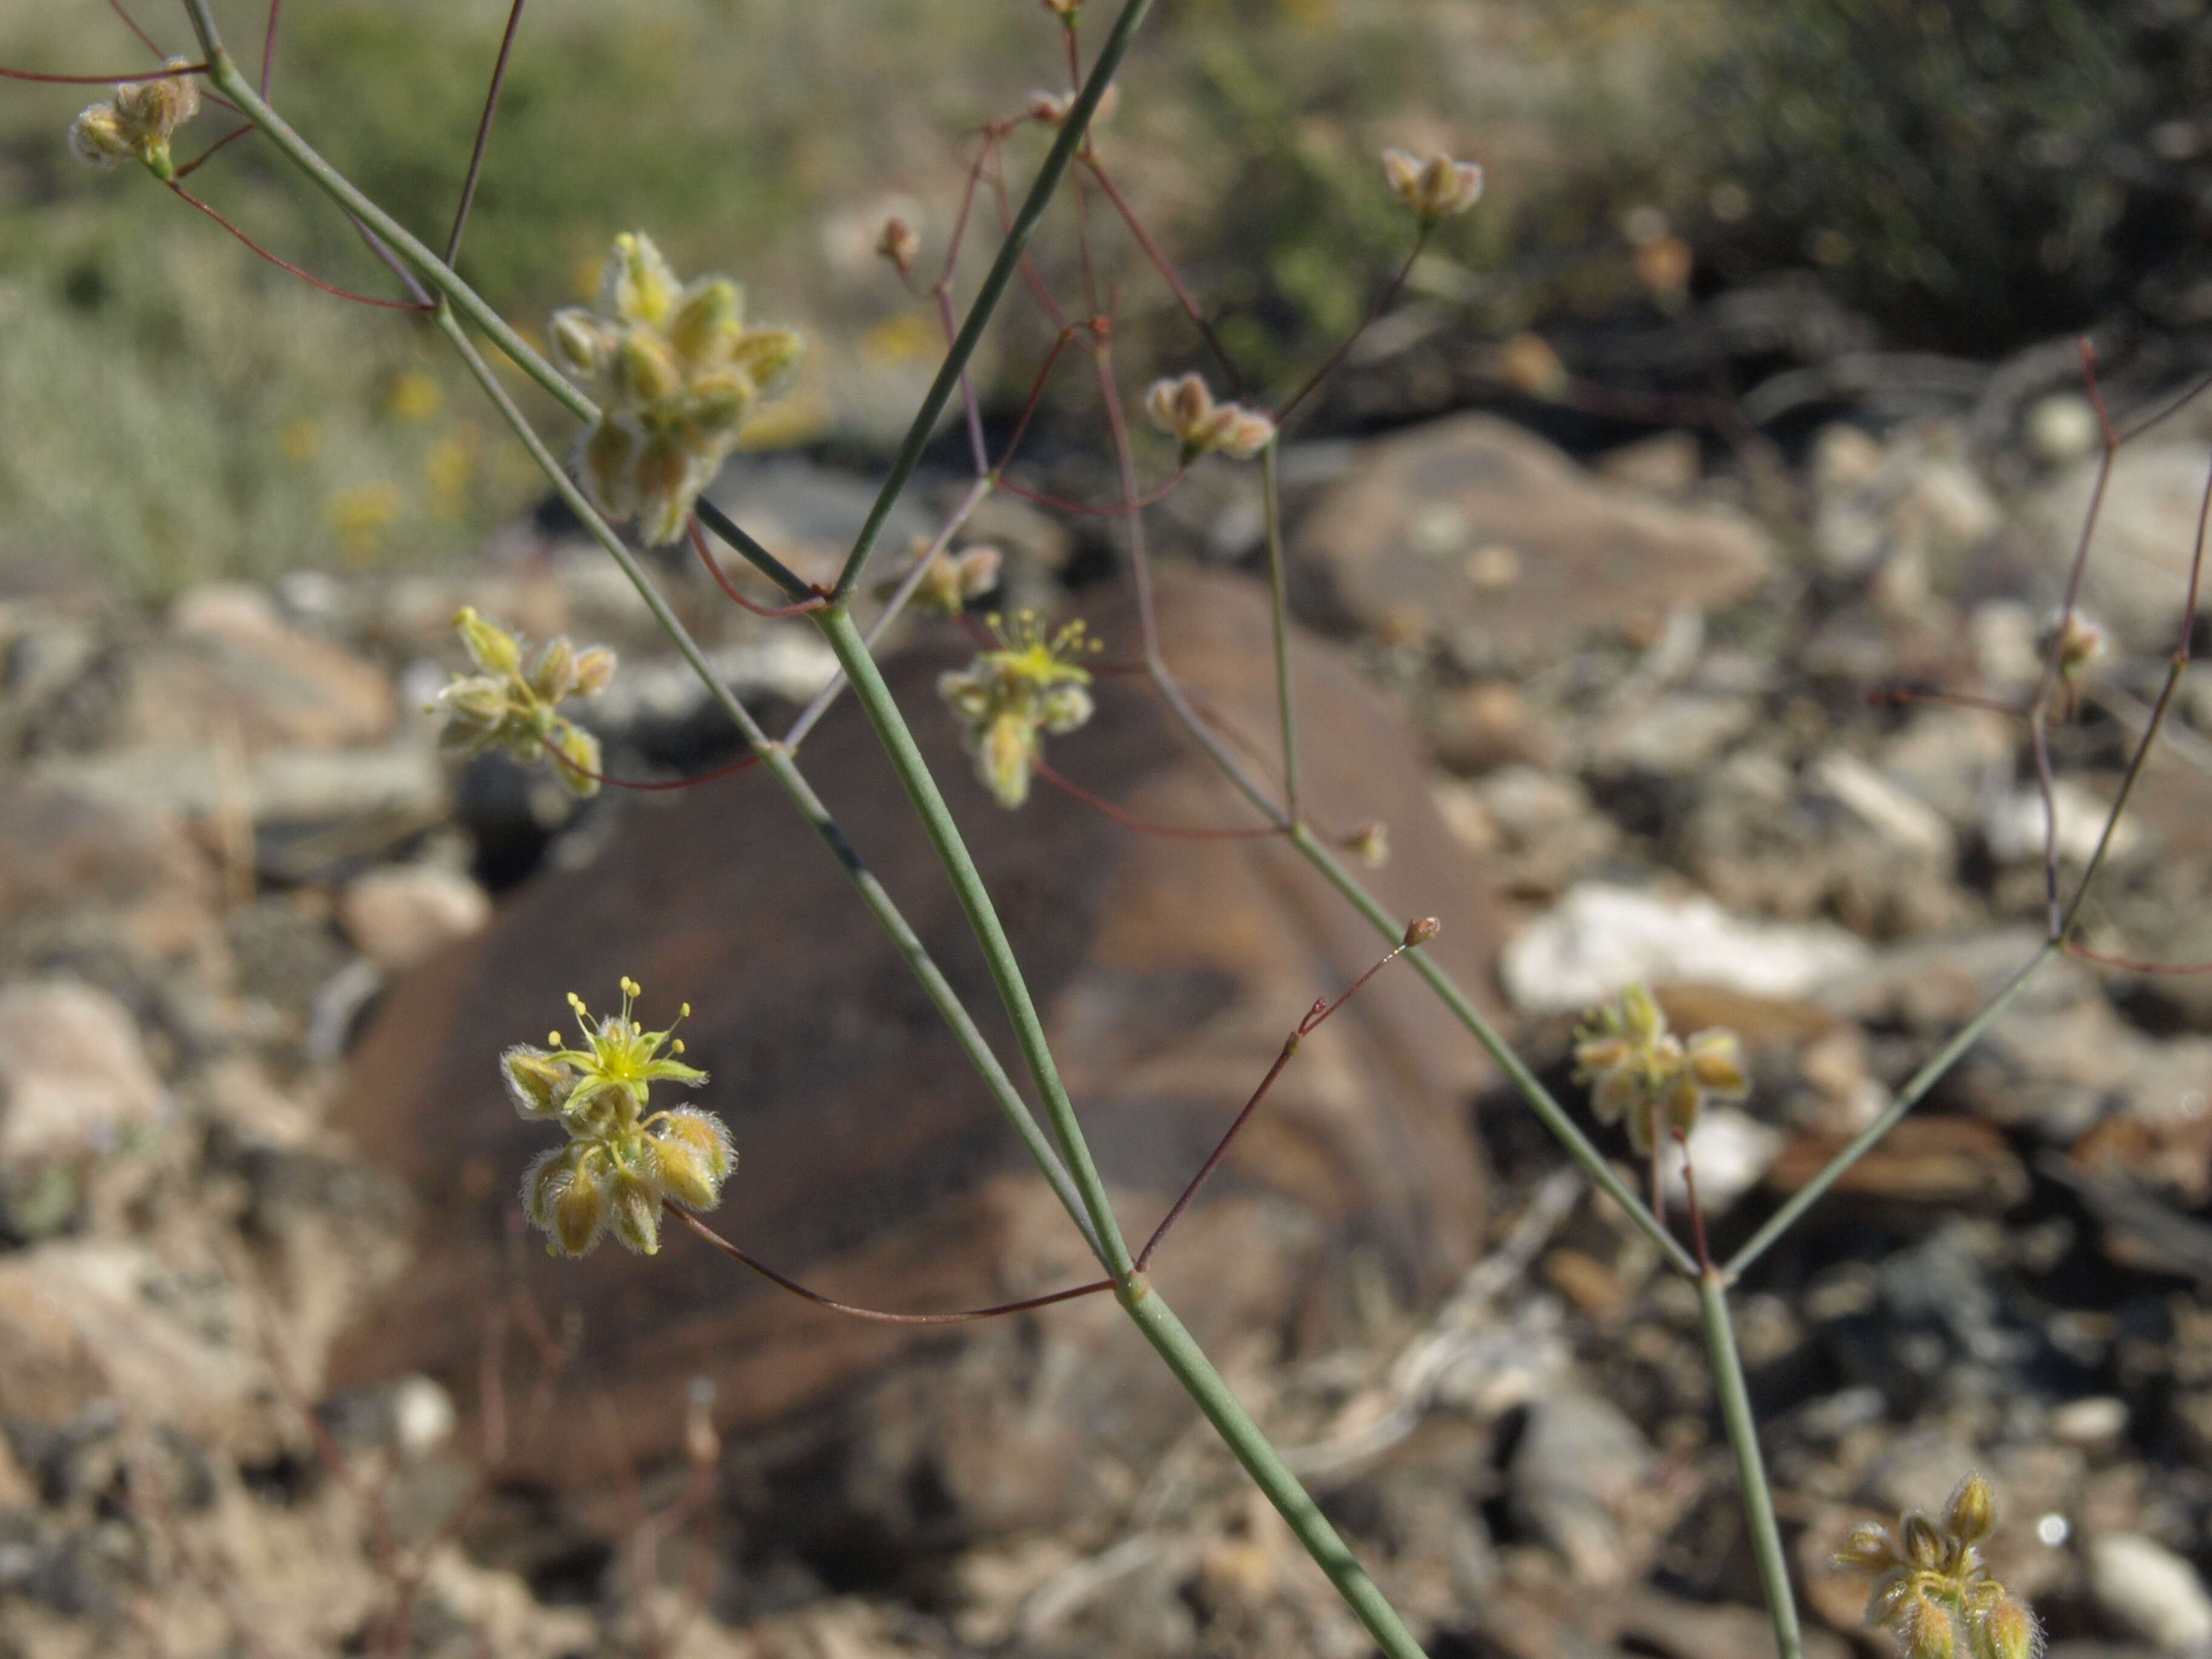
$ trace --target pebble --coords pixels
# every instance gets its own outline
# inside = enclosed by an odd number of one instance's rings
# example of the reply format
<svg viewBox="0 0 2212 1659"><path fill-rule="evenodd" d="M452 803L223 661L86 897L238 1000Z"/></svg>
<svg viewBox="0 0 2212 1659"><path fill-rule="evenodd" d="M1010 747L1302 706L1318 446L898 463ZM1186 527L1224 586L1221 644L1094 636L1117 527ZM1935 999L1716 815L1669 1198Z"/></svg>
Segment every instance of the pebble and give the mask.
<svg viewBox="0 0 2212 1659"><path fill-rule="evenodd" d="M2092 1539L2087 1547L2088 1589L2100 1611L2116 1624L2169 1652L2194 1651L2212 1644L2212 1600L2196 1569L2187 1560L2145 1535L2115 1532Z"/></svg>

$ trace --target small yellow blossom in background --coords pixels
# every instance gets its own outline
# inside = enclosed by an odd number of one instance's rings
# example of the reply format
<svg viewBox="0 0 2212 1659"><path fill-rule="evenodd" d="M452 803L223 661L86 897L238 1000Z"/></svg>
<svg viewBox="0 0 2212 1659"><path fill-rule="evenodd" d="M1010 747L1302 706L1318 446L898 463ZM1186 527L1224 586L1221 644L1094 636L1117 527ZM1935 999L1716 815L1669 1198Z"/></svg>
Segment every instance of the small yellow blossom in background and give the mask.
<svg viewBox="0 0 2212 1659"><path fill-rule="evenodd" d="M71 150L82 161L107 169L135 158L167 182L175 175L171 144L175 131L198 112L201 95L195 76L174 75L115 87L112 100L85 107L76 118L68 134ZM185 67L185 58L170 58L162 67L173 70Z"/></svg>
<svg viewBox="0 0 2212 1659"><path fill-rule="evenodd" d="M1001 805L1012 811L1024 804L1043 735L1065 735L1088 722L1094 707L1087 688L1091 676L1074 660L1080 653L1100 648L1078 619L1048 637L1040 617L1025 611L1006 625L996 615L987 620L1001 648L978 654L968 669L946 673L939 679L939 694L963 723L964 744L975 758L978 776Z"/></svg>
<svg viewBox="0 0 2212 1659"><path fill-rule="evenodd" d="M304 462L313 459L320 451L322 445L322 432L319 425L313 417L301 416L289 421L279 430L278 441L280 450L287 459L295 462Z"/></svg>
<svg viewBox="0 0 2212 1659"><path fill-rule="evenodd" d="M396 486L386 482L374 482L339 490L331 495L325 511L329 524L338 533L346 552L356 559L373 552L384 529L399 517L405 500Z"/></svg>
<svg viewBox="0 0 2212 1659"><path fill-rule="evenodd" d="M570 696L596 696L611 681L617 664L613 652L600 646L577 652L564 635L548 641L526 669L520 638L480 617L472 607L463 607L454 617L454 626L478 672L455 676L435 700L449 719L440 741L447 750L473 755L497 747L524 765L536 764L552 752L560 779L573 793L586 798L597 793L601 763L599 740L558 713L557 706Z"/></svg>
<svg viewBox="0 0 2212 1659"><path fill-rule="evenodd" d="M1390 190L1426 224L1466 210L1480 199L1484 185L1484 174L1480 164L1459 161L1441 153L1425 161L1399 148L1384 149L1381 161Z"/></svg>
<svg viewBox="0 0 2212 1659"><path fill-rule="evenodd" d="M422 465L430 489L433 516L449 520L459 519L466 509L469 487L477 472L478 448L482 440L481 431L471 423L459 424L452 433L431 445L423 456Z"/></svg>
<svg viewBox="0 0 2212 1659"><path fill-rule="evenodd" d="M443 392L436 380L425 372L415 370L401 374L392 382L386 397L386 410L397 419L419 422L434 417L443 405Z"/></svg>
<svg viewBox="0 0 2212 1659"><path fill-rule="evenodd" d="M804 349L801 337L790 331L744 326L742 291L726 278L703 277L681 286L653 243L642 232L618 235L603 270L596 309L568 307L552 314L550 332L554 355L567 374L600 403L602 417L580 440L575 470L597 505L615 519L637 518L641 539L654 546L679 538L698 496L734 447L748 411L781 382Z"/></svg>
<svg viewBox="0 0 2212 1659"><path fill-rule="evenodd" d="M655 1253L664 1206L672 1202L691 1211L714 1208L738 1158L727 1129L717 1115L691 1107L647 1113L651 1085L659 1081L696 1088L708 1080L706 1073L681 1061L685 1045L668 1030L649 1032L632 1016L639 984L624 976L621 1012L594 1021L580 996L568 997L584 1040L581 1048L567 1047L558 1031L549 1033L547 1048L520 1043L504 1051L500 1065L512 1102L525 1119L558 1121L570 1139L534 1159L522 1180L521 1199L531 1222L548 1234L548 1252L580 1257L609 1232L635 1252Z"/></svg>
<svg viewBox="0 0 2212 1659"><path fill-rule="evenodd" d="M1895 1634L1907 1659L1956 1659L1962 1648L1972 1659L2038 1659L2043 1650L2041 1628L2030 1608L1990 1576L1978 1547L1995 1530L1994 1502L1986 1480L1973 1474L1956 1488L1940 1522L1918 1510L1905 1512L1896 1532L1875 1522L1856 1526L1832 1559L1833 1565L1874 1578L1875 1587L1866 1613L1867 1623Z"/></svg>
<svg viewBox="0 0 2212 1659"><path fill-rule="evenodd" d="M1218 452L1235 459L1250 459L1275 438L1275 426L1269 416L1237 403L1217 404L1206 381L1194 373L1175 379L1161 379L1148 388L1146 410L1157 428L1178 440L1183 465L1205 453Z"/></svg>
<svg viewBox="0 0 2212 1659"><path fill-rule="evenodd" d="M1740 1102L1749 1091L1739 1040L1734 1032L1717 1028L1696 1033L1685 1042L1668 1031L1666 1018L1648 988L1639 984L1624 988L1617 1004L1593 1010L1577 1032L1574 1054L1577 1079L1591 1084L1593 1107L1600 1121L1609 1123L1626 1116L1632 1146L1645 1157L1670 1132L1689 1133L1705 1103Z"/></svg>

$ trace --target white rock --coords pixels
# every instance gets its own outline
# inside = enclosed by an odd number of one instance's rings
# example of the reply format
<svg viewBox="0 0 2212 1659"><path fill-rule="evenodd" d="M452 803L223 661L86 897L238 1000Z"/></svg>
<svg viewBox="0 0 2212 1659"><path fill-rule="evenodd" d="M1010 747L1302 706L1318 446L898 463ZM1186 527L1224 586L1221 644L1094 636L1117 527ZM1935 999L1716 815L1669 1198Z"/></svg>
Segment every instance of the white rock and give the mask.
<svg viewBox="0 0 2212 1659"><path fill-rule="evenodd" d="M2212 1599L2191 1564L2146 1536L2124 1533L2103 1534L2090 1541L2087 1551L2090 1592L2102 1613L2168 1652L2197 1650L2212 1644Z"/></svg>
<svg viewBox="0 0 2212 1659"><path fill-rule="evenodd" d="M2130 1413L2124 1401L2112 1396L2090 1396L2066 1402L2051 1413L2050 1431L2057 1438L2075 1445L2097 1446L2117 1440L2127 1427Z"/></svg>
<svg viewBox="0 0 2212 1659"><path fill-rule="evenodd" d="M428 1376L412 1374L398 1380L390 1389L390 1405L394 1445L403 1457L414 1460L436 1449L450 1439L457 1422L457 1412L452 1398L446 1389Z"/></svg>
<svg viewBox="0 0 2212 1659"><path fill-rule="evenodd" d="M70 980L19 983L0 993L0 1165L16 1167L51 1160L86 1157L107 1150L127 1131L152 1127L167 1114L167 1094L147 1060L135 1023L127 1010L105 992Z"/></svg>
<svg viewBox="0 0 2212 1659"><path fill-rule="evenodd" d="M1709 1217L1718 1217L1758 1182L1778 1155L1785 1138L1780 1131L1732 1107L1714 1107L1704 1110L1688 1138L1688 1152L1703 1213ZM1663 1166L1672 1202L1678 1207L1686 1203L1687 1194L1680 1158L1669 1155Z"/></svg>
<svg viewBox="0 0 2212 1659"><path fill-rule="evenodd" d="M2037 401L2027 411L2023 430L2027 447L2038 459L2052 465L2061 464L2090 454L2100 447L2100 428L2094 407L2087 398L2076 393L2053 393Z"/></svg>
<svg viewBox="0 0 2212 1659"><path fill-rule="evenodd" d="M2045 853L2046 813L2040 790L2026 787L1993 801L1986 814L1983 828L1991 854L2002 862L2040 860ZM2051 797L2056 817L2057 847L2063 860L2084 865L2095 851L2111 811L2110 805L2073 779L2056 779ZM2140 833L2133 821L2124 817L2114 831L2110 857L2124 858L2140 842Z"/></svg>
<svg viewBox="0 0 2212 1659"><path fill-rule="evenodd" d="M342 924L356 946L379 966L391 971L401 970L452 941L473 933L489 919L492 905L485 891L465 874L435 865L416 864L375 869L355 879L343 891L339 908Z"/></svg>
<svg viewBox="0 0 2212 1659"><path fill-rule="evenodd" d="M1555 907L1515 939L1503 954L1500 972L1505 989L1516 1006L1534 1012L1571 1012L1591 1006L1636 981L1654 985L1692 982L1777 999L1802 998L1831 980L1860 970L1871 958L1870 947L1843 929L1827 925L1790 926L1756 923L1732 917L1704 896L1676 897L1597 883L1583 883L1571 889Z"/></svg>

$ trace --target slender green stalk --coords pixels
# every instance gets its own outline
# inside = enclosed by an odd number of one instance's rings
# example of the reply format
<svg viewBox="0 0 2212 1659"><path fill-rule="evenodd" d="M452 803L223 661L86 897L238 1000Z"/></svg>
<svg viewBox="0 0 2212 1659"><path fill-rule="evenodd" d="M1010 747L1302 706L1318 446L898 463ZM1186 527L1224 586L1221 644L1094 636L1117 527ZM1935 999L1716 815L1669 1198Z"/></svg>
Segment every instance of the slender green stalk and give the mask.
<svg viewBox="0 0 2212 1659"><path fill-rule="evenodd" d="M1724 1282L1733 1283L1856 1162L1873 1148L1932 1088L2014 1001L2063 947L2055 940L2048 942L2017 971L1998 994L1915 1074L1887 1109L1832 1158L1814 1179L1790 1197L1733 1256L1723 1271Z"/></svg>
<svg viewBox="0 0 2212 1659"><path fill-rule="evenodd" d="M1424 1659L1423 1650L1386 1598L1204 1354L1203 1351L1155 1290L1141 1277L1121 1298L1125 1310L1194 1399L1257 1486L1272 1504L1389 1659Z"/></svg>
<svg viewBox="0 0 2212 1659"><path fill-rule="evenodd" d="M1492 1055L1534 1111L1591 1180L1619 1205L1632 1224L1662 1250L1668 1261L1686 1276L1698 1277L1698 1264L1584 1134L1560 1103L1425 949L1417 948L1407 952L1409 963L1450 1011ZM1299 823L1290 830L1291 842L1387 939L1401 939L1406 924L1382 906L1316 838L1309 826Z"/></svg>
<svg viewBox="0 0 2212 1659"><path fill-rule="evenodd" d="M1264 521L1272 604L1273 636L1281 732L1285 809L1291 822L1301 820L1297 744L1297 729L1291 668L1286 567L1283 545L1279 482L1279 445L1271 441L1261 453Z"/></svg>
<svg viewBox="0 0 2212 1659"><path fill-rule="evenodd" d="M1718 1272L1708 1272L1698 1282L1701 1317L1724 1428L1735 1461L1750 1540L1773 1625L1778 1659L1802 1659L1803 1641L1786 1557L1778 1525L1726 1298L1726 1281Z"/></svg>
<svg viewBox="0 0 2212 1659"><path fill-rule="evenodd" d="M1094 112L1119 68L1135 31L1152 6L1152 0L1127 0L1019 208L939 372L900 445L890 468L835 585L832 596L842 600L854 590L892 507L918 463L937 422L958 386L992 315L1019 264L1035 229L1073 157L1085 142Z"/></svg>
<svg viewBox="0 0 2212 1659"><path fill-rule="evenodd" d="M1101 1259L1116 1279L1127 1279L1133 1264L1044 1033L1043 1025L992 901L933 775L873 659L844 607L835 605L811 616L843 668L854 696L866 712L942 863L981 948L1075 1183L1105 1254Z"/></svg>
<svg viewBox="0 0 2212 1659"><path fill-rule="evenodd" d="M800 771L788 748L772 742L713 668L695 640L630 552L580 491L523 415L448 307L441 305L434 316L471 371L566 503L620 567L724 714L731 720L821 836L916 978L1005 1115L1102 1262L1106 1260L1081 1197L1038 1123L957 994L891 898L852 846Z"/></svg>

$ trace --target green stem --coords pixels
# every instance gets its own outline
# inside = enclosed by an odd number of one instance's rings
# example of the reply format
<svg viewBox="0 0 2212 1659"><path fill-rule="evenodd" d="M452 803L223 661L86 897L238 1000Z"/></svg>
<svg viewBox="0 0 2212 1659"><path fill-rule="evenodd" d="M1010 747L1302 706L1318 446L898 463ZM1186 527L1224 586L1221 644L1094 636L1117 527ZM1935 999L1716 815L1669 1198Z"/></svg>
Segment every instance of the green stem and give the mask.
<svg viewBox="0 0 2212 1659"><path fill-rule="evenodd" d="M1285 811L1292 822L1301 819L1297 744L1297 726L1292 693L1288 617L1287 579L1282 536L1279 479L1279 447L1271 441L1261 453L1264 523L1271 593L1273 630L1283 759Z"/></svg>
<svg viewBox="0 0 2212 1659"><path fill-rule="evenodd" d="M788 748L772 742L713 668L695 640L630 552L580 491L523 415L448 307L441 305L434 316L483 389L566 503L619 566L724 714L730 719L820 836L922 988L1020 1139L1102 1261L1105 1260L1084 1201L1038 1123L957 995L890 896L856 852L799 769Z"/></svg>
<svg viewBox="0 0 2212 1659"><path fill-rule="evenodd" d="M1102 1259L1115 1278L1127 1279L1133 1264L1044 1033L1043 1025L998 915L946 804L881 672L845 608L836 605L811 617L834 651L924 825L983 953L1078 1191L1105 1253Z"/></svg>
<svg viewBox="0 0 2212 1659"><path fill-rule="evenodd" d="M920 460L938 420L957 388L991 317L1018 265L1032 234L1066 169L1085 141L1095 110L1117 70L1152 0L1127 0L1018 211L939 370L902 441L889 472L855 540L832 592L841 601L853 591L895 502Z"/></svg>
<svg viewBox="0 0 2212 1659"><path fill-rule="evenodd" d="M1455 1017L1488 1051L1537 1115L1595 1183L1620 1206L1630 1220L1685 1276L1698 1277L1699 1267L1686 1248L1661 1224L1641 1199L1579 1128L1564 1108L1448 975L1432 961L1425 949L1416 948L1407 952L1409 963ZM1395 942L1403 937L1405 922L1383 908L1316 838L1309 826L1300 823L1290 830L1290 840L1355 908L1358 909L1385 939Z"/></svg>
<svg viewBox="0 0 2212 1659"><path fill-rule="evenodd" d="M1726 1280L1716 1271L1701 1277L1698 1285L1701 1316L1724 1428L1735 1461L1750 1540L1772 1622L1779 1659L1802 1659L1803 1642L1784 1549L1779 1532L1726 1299Z"/></svg>
<svg viewBox="0 0 2212 1659"><path fill-rule="evenodd" d="M1389 1659L1424 1659L1423 1650L1386 1598L1214 1368L1191 1334L1147 1281L1139 1277L1120 1297L1124 1309L1194 1401L1254 1481L1290 1526L1295 1536L1357 1615Z"/></svg>
<svg viewBox="0 0 2212 1659"><path fill-rule="evenodd" d="M1920 1101L2026 988L2063 946L2051 940L2019 969L1996 995L1916 1073L1886 1110L1834 1156L1817 1175L1788 1200L1731 1258L1723 1271L1725 1282L1733 1283L1796 1222L1847 1170L1877 1144Z"/></svg>

